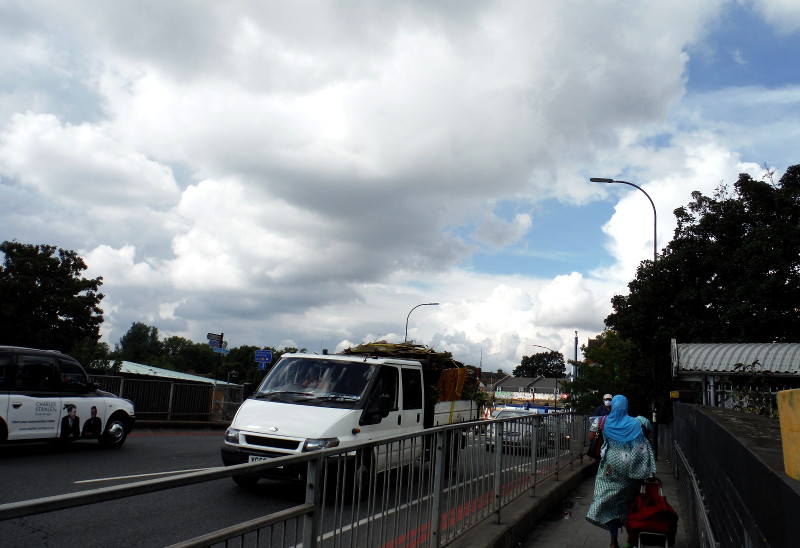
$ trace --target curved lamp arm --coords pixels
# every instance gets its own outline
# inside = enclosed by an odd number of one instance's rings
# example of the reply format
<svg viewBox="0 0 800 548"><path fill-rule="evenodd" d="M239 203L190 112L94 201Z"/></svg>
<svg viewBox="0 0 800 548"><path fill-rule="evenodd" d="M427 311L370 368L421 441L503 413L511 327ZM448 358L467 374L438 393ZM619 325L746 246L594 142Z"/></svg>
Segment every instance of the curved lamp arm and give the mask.
<svg viewBox="0 0 800 548"><path fill-rule="evenodd" d="M657 216L656 207L652 199L646 191L637 185L626 181L616 180L605 178L590 178L590 182L609 183L617 183L629 185L641 191L647 197L651 204L654 214L653 231L654 235L653 240L653 260L655 264L657 256L657 243L656 239L657 221Z"/></svg>
<svg viewBox="0 0 800 548"><path fill-rule="evenodd" d="M437 306L440 304L437 302L433 302L431 303L425 303L419 304L413 307L409 312L407 316L405 331L404 342L407 342L408 323L411 312L412 312L417 308L421 306Z"/></svg>

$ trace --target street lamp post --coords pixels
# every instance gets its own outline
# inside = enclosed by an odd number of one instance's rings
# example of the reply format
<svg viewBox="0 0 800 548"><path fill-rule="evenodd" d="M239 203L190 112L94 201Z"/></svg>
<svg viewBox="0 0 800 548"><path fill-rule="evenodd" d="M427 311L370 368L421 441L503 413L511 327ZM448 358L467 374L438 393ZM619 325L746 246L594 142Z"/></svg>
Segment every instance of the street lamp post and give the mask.
<svg viewBox="0 0 800 548"><path fill-rule="evenodd" d="M655 264L657 257L657 245L656 234L657 216L655 204L647 192L637 185L629 182L604 178L590 178L590 181L604 183L616 183L625 184L636 188L645 194L650 202L653 209L654 218L653 225L653 263ZM653 449L655 456L658 457L658 428L656 412L656 403L654 398L652 404L654 439ZM656 379L655 364L652 371L654 383Z"/></svg>
<svg viewBox="0 0 800 548"><path fill-rule="evenodd" d="M626 181L616 180L605 178L590 178L590 182L609 183L616 183L625 184L636 188L646 195L652 206L654 216L653 227L653 262L655 263L657 256L657 215L656 208L653 201L647 192L637 185Z"/></svg>
<svg viewBox="0 0 800 548"><path fill-rule="evenodd" d="M407 342L408 322L408 321L412 311L421 306L437 306L440 304L437 302L433 302L431 303L425 303L419 304L412 308L409 312L407 316L406 325L405 331L404 342Z"/></svg>

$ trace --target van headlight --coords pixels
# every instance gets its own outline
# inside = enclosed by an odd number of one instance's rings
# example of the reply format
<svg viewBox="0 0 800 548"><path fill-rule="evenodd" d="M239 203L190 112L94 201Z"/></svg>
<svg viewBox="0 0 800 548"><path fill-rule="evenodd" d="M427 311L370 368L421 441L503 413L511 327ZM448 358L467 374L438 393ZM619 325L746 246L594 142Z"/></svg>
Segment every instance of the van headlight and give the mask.
<svg viewBox="0 0 800 548"><path fill-rule="evenodd" d="M303 452L313 451L330 448L337 447L340 442L338 438L322 438L318 439L307 439L303 446Z"/></svg>
<svg viewBox="0 0 800 548"><path fill-rule="evenodd" d="M228 428L225 433L224 440L229 443L235 444L239 444L239 430L232 428Z"/></svg>

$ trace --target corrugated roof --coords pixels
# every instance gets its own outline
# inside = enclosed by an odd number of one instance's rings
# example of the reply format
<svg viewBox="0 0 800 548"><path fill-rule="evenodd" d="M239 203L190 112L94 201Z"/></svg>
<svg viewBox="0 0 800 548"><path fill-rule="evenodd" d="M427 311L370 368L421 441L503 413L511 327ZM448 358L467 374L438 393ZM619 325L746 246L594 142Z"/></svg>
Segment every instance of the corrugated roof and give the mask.
<svg viewBox="0 0 800 548"><path fill-rule="evenodd" d="M567 380L566 378L546 378L540 377L533 383L533 387L536 389L554 390L558 387L562 386L563 382Z"/></svg>
<svg viewBox="0 0 800 548"><path fill-rule="evenodd" d="M176 379L213 384L215 383L214 379L199 376L172 370L164 369L147 365L139 364L134 362L122 361L121 372L134 374L154 376L159 377ZM215 384L228 385L234 386L234 383L228 383L224 381L217 380Z"/></svg>
<svg viewBox="0 0 800 548"><path fill-rule="evenodd" d="M516 377L510 376L497 383L497 390L504 391L515 391L521 388L527 388L535 382L539 378L521 377Z"/></svg>
<svg viewBox="0 0 800 548"><path fill-rule="evenodd" d="M761 371L768 371L778 375L800 374L800 343L740 343L716 344L694 343L677 344L673 340L672 358L674 370L679 374L683 372L736 373L742 372L734 366L738 364L748 365L758 361Z"/></svg>

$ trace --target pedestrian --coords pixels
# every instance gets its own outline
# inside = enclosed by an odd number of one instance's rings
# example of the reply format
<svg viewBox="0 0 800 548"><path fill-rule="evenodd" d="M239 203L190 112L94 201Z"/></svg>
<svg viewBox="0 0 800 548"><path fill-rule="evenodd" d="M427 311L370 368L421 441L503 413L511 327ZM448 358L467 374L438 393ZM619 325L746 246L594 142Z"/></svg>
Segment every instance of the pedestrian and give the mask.
<svg viewBox="0 0 800 548"><path fill-rule="evenodd" d="M640 423L644 435L649 442L652 431L652 425L650 421L645 417L640 415L634 418Z"/></svg>
<svg viewBox="0 0 800 548"><path fill-rule="evenodd" d="M643 480L654 476L656 469L654 453L643 432L642 423L628 415L628 399L622 395L617 395L612 398L611 410L605 421L603 429L604 441L594 489L594 499L585 518L592 524L608 530L611 536L609 548L619 548L618 533L639 490Z"/></svg>
<svg viewBox="0 0 800 548"><path fill-rule="evenodd" d="M594 410L593 416L605 416L609 415L611 409L612 399L612 394L605 394L603 397L603 403Z"/></svg>

